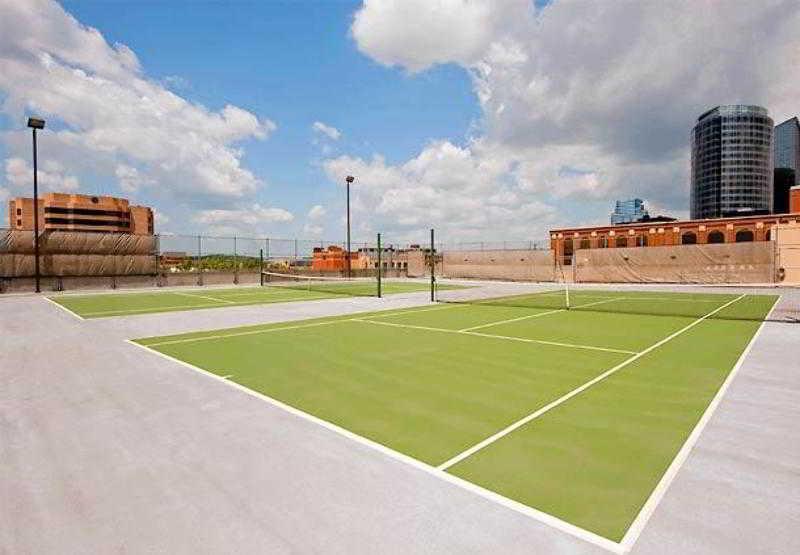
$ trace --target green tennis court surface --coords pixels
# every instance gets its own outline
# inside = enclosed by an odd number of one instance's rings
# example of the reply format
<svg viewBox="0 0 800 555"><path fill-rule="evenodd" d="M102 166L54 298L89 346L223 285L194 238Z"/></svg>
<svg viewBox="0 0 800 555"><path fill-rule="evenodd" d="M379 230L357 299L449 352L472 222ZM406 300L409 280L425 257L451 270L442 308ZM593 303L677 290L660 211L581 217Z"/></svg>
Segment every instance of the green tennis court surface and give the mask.
<svg viewBox="0 0 800 555"><path fill-rule="evenodd" d="M315 284L307 288L303 283L285 285L246 287L176 291L80 295L52 296L52 300L84 318L92 318L190 310L222 307L338 298L342 296L375 296L377 292L377 281L368 282L357 281L351 283ZM422 282L400 282L388 281L383 283L382 289L384 295L430 290L430 285Z"/></svg>
<svg viewBox="0 0 800 555"><path fill-rule="evenodd" d="M490 302L440 304L411 309L137 340L140 344L230 380L425 463L613 541L619 543L777 299L773 296L581 291L572 294L570 310L547 298L558 293L510 297Z"/></svg>

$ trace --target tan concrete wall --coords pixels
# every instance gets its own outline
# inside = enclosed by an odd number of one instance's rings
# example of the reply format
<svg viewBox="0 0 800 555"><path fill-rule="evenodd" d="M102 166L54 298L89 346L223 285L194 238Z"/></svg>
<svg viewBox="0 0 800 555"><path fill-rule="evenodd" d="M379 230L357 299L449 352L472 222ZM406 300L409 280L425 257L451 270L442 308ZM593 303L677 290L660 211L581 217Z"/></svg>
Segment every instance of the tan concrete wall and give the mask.
<svg viewBox="0 0 800 555"><path fill-rule="evenodd" d="M493 279L516 281L555 281L553 251L535 250L466 250L445 252L440 270L443 277L458 278Z"/></svg>
<svg viewBox="0 0 800 555"><path fill-rule="evenodd" d="M776 265L779 279L782 279L782 283L789 284L800 284L800 225L780 225L774 227L775 243L777 255Z"/></svg>

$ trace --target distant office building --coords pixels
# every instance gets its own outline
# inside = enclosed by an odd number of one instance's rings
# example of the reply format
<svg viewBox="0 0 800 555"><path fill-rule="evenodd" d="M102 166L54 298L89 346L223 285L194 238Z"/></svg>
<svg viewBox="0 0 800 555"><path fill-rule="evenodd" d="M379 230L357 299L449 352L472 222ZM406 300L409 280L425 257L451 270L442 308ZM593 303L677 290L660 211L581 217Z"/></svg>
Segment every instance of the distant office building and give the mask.
<svg viewBox="0 0 800 555"><path fill-rule="evenodd" d="M611 215L610 221L612 225L631 223L641 220L649 216L642 199L636 198L625 200L616 200L614 212Z"/></svg>
<svg viewBox="0 0 800 555"><path fill-rule="evenodd" d="M92 231L126 233L138 235L152 235L154 231L153 214L151 208L140 206L131 206L127 199L104 196L93 196L76 194L48 193L39 199L38 208L39 230L44 231ZM12 230L34 230L34 212L33 199L19 197L9 201L9 225Z"/></svg>
<svg viewBox="0 0 800 555"><path fill-rule="evenodd" d="M783 168L794 170L795 175L795 180L797 180L797 173L800 166L800 123L796 116L774 127L774 166L776 170ZM792 185L798 185L797 181Z"/></svg>
<svg viewBox="0 0 800 555"><path fill-rule="evenodd" d="M796 175L794 170L789 168L776 168L774 171L774 214L784 214L790 212L790 191L795 186L796 180Z"/></svg>
<svg viewBox="0 0 800 555"><path fill-rule="evenodd" d="M765 108L751 105L727 105L713 108L700 116L692 132L691 199L691 219L698 219L768 214L773 212L773 158L772 144L773 122Z"/></svg>

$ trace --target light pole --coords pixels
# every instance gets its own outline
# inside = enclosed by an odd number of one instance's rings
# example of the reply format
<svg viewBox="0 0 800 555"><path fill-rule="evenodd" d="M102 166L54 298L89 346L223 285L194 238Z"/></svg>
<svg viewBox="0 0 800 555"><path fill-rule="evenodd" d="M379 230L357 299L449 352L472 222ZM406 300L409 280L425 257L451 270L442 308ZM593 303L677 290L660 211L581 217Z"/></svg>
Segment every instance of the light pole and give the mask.
<svg viewBox="0 0 800 555"><path fill-rule="evenodd" d="M346 178L347 204L347 211L346 215L347 225L347 250L346 254L347 276L349 279L351 276L351 235L350 212L350 185L354 180L353 176L348 175Z"/></svg>
<svg viewBox="0 0 800 555"><path fill-rule="evenodd" d="M33 209L34 231L35 278L35 292L40 293L39 241L38 196L38 172L37 149L37 131L45 128L45 122L43 119L31 117L28 120L27 126L32 129L33 153Z"/></svg>

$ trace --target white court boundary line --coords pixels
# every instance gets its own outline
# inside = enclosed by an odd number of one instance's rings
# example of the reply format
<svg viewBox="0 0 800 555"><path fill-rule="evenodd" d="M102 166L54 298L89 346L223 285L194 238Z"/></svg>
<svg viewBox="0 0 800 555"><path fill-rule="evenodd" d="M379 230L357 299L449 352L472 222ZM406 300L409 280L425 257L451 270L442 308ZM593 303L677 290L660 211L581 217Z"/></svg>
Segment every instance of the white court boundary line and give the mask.
<svg viewBox="0 0 800 555"><path fill-rule="evenodd" d="M629 527L620 543L627 551L631 550L647 523L688 457L723 398L739 371L774 310L780 301L780 297L778 297L741 354L736 363L711 401L688 437Z"/></svg>
<svg viewBox="0 0 800 555"><path fill-rule="evenodd" d="M446 461L437 467L441 470L446 470L495 442L581 393L592 386L610 376L649 353L689 330L720 311L747 296L743 294L736 298L726 303L659 341L642 351L634 355L557 399L513 423L459 454Z"/></svg>
<svg viewBox="0 0 800 555"><path fill-rule="evenodd" d="M337 298L328 296L314 297L302 296L304 297L293 297L271 301L258 302L244 301L231 301L228 305L213 304L191 305L178 305L166 307L161 307L137 309L119 310L93 312L85 313L86 317L95 316L128 316L146 314L158 314L170 312L180 312L182 310L231 307L236 306L254 306L272 304L279 304L285 302L292 302L306 300L325 300Z"/></svg>
<svg viewBox="0 0 800 555"><path fill-rule="evenodd" d="M350 321L349 319L326 320L326 321L295 325L264 329L250 330L228 334L221 334L187 338L163 341L144 345L137 343L135 344L145 347L152 347L166 345L178 344L210 340L225 339L227 338L268 333L287 330L301 329L333 324Z"/></svg>
<svg viewBox="0 0 800 555"><path fill-rule="evenodd" d="M629 552L695 444L751 350L770 316L780 301L778 297L711 402L677 455L672 462L621 541L618 543L544 512L533 508L486 489L371 440L234 382L228 379L130 340L126 342L172 362L227 384L249 395L260 399L289 413L327 429L397 460L528 517L600 547L621 555ZM686 327L690 329L715 313L747 296L743 294ZM685 328L672 335L684 333ZM671 339L666 337L662 344Z"/></svg>
<svg viewBox="0 0 800 555"><path fill-rule="evenodd" d="M561 312L566 312L567 308L561 308L539 313L500 321L492 322L458 330L460 332L468 332L489 327L531 319ZM618 297L584 304L573 307L574 309L602 304L624 299L624 297Z"/></svg>
<svg viewBox="0 0 800 555"><path fill-rule="evenodd" d="M43 296L44 299L64 311L68 313L79 320L85 321L85 318L76 313L64 306L47 296Z"/></svg>
<svg viewBox="0 0 800 555"><path fill-rule="evenodd" d="M618 543L539 510L533 508L467 481L377 442L369 439L282 402L206 370L142 345L131 340L126 340L126 342L148 352L223 383L253 397L257 398L288 413L317 425L396 460L436 477L448 483L486 499L577 538L620 555L625 554L625 549Z"/></svg>
<svg viewBox="0 0 800 555"><path fill-rule="evenodd" d="M348 321L353 321L378 325L437 332L505 340L519 342L548 345L568 348L589 350L625 354L637 354L633 351L587 345L575 344L534 339L481 333L470 331L453 330L444 328L440 328L375 321L363 318L353 318Z"/></svg>

